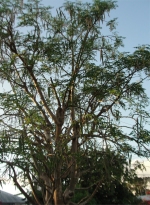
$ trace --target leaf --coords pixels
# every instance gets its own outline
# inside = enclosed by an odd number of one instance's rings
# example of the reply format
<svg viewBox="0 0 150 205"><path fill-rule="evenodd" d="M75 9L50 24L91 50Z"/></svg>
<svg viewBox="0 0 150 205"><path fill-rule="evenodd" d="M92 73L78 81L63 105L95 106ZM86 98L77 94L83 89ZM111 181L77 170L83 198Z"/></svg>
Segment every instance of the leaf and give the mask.
<svg viewBox="0 0 150 205"><path fill-rule="evenodd" d="M48 96L50 99L50 89L52 88L48 87Z"/></svg>
<svg viewBox="0 0 150 205"><path fill-rule="evenodd" d="M103 52L101 48L100 51L100 61L101 59L103 64Z"/></svg>

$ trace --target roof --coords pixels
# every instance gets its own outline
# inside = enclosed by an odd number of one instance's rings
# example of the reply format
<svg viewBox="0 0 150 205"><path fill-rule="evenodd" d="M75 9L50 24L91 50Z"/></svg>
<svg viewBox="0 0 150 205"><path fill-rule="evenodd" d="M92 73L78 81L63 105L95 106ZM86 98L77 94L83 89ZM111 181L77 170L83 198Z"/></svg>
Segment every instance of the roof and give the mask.
<svg viewBox="0 0 150 205"><path fill-rule="evenodd" d="M5 203L13 203L24 204L25 202L25 200L19 197L6 192L0 190L0 202Z"/></svg>
<svg viewBox="0 0 150 205"><path fill-rule="evenodd" d="M138 198L142 199L144 201L150 201L150 195L140 195L142 196L138 196Z"/></svg>

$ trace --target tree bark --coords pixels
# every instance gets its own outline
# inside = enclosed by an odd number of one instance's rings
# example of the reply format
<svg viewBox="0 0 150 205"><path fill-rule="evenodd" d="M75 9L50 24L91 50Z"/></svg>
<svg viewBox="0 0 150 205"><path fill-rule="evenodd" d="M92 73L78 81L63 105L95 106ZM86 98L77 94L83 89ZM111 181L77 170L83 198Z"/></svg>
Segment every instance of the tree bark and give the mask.
<svg viewBox="0 0 150 205"><path fill-rule="evenodd" d="M62 155L62 148L61 143L62 139L61 138L62 130L62 126L64 122L64 110L60 107L59 106L56 112L57 123L56 124L56 136L55 134L56 151L57 155L56 156L55 168L54 175L54 194L53 198L54 202L55 205L59 205L64 204L62 192L62 186L61 175L62 163L61 159Z"/></svg>

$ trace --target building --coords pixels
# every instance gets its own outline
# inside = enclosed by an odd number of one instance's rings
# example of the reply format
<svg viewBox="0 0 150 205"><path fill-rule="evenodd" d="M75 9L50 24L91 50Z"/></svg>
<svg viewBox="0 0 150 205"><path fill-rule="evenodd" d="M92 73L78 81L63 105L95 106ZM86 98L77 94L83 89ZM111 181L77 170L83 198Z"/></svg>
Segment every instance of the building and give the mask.
<svg viewBox="0 0 150 205"><path fill-rule="evenodd" d="M0 190L0 205L26 205L26 200L19 197L6 192Z"/></svg>
<svg viewBox="0 0 150 205"><path fill-rule="evenodd" d="M146 189L145 194L147 195L142 195L138 197L140 199L145 203L143 204L150 205L150 190L148 189Z"/></svg>

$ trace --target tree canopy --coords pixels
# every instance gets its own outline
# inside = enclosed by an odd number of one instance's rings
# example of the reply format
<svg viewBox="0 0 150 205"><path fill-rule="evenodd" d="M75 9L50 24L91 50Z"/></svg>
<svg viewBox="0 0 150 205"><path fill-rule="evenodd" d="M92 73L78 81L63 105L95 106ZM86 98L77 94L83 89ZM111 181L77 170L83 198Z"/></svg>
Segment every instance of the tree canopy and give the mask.
<svg viewBox="0 0 150 205"><path fill-rule="evenodd" d="M50 7L42 6L42 1L34 0L25 2L17 0L2 0L0 4L0 76L4 89L0 94L0 162L5 165L1 176L9 176L20 191L32 203L50 205L71 204L75 203L82 205L89 203L100 187L104 185L106 181L118 176L114 181L120 183L123 175L127 177L131 171L125 162L121 162L120 157L127 160L133 153L138 156L149 157L149 151L148 147L150 142L149 131L145 127L149 117L147 110L148 98L143 87L144 80L149 79L150 63L150 46L144 45L136 48L134 53L119 52L119 48L122 44L122 38L115 33L115 23L116 19L106 20L111 10L116 8L116 3L112 1L93 0L93 3L65 2L53 15ZM74 201L77 191L87 189L86 194L79 202ZM110 28L110 34L102 34L105 26ZM83 181L86 175L89 182L86 187ZM118 163L118 168L110 166L111 163ZM122 122L129 119L129 126ZM39 198L38 189L42 197ZM124 182L129 180L125 178ZM126 175L124 171L126 167Z"/></svg>

